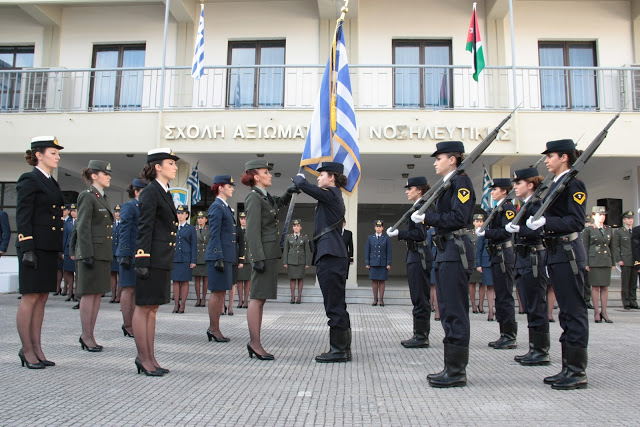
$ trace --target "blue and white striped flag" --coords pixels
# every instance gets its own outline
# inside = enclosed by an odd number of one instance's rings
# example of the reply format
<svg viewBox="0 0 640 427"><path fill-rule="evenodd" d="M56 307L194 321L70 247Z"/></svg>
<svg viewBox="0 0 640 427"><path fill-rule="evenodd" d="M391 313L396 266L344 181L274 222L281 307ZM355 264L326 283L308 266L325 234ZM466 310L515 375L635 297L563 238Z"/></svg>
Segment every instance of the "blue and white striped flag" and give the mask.
<svg viewBox="0 0 640 427"><path fill-rule="evenodd" d="M186 184L192 188L191 195L191 204L194 205L198 203L201 199L200 185L199 180L198 164L196 164L191 173L191 174L187 180Z"/></svg>
<svg viewBox="0 0 640 427"><path fill-rule="evenodd" d="M344 174L348 181L344 191L350 194L356 189L361 177L361 169L359 153L358 134L353 103L346 49L342 26L342 19L337 25L335 38L330 57L326 66L318 97L316 102L301 161L300 166L317 175L318 164L324 161L332 161L344 164Z"/></svg>
<svg viewBox="0 0 640 427"><path fill-rule="evenodd" d="M486 212L490 212L493 207L493 201L491 195L491 186L493 182L485 166L483 166L484 171L483 174L483 183L482 187L483 193L481 204L481 208Z"/></svg>
<svg viewBox="0 0 640 427"><path fill-rule="evenodd" d="M194 79L199 79L203 75L204 71L204 4L201 4L201 13L198 28L193 60L192 66L192 70L191 74Z"/></svg>

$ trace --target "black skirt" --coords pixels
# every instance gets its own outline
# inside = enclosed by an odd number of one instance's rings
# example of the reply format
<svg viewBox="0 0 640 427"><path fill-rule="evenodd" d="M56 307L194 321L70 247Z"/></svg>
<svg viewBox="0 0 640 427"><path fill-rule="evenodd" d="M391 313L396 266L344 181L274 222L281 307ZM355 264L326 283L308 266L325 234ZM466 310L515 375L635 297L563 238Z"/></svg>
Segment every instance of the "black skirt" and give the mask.
<svg viewBox="0 0 640 427"><path fill-rule="evenodd" d="M171 270L164 270L153 268L149 268L149 277L145 279L136 278L135 293L136 305L160 305L170 303Z"/></svg>
<svg viewBox="0 0 640 427"><path fill-rule="evenodd" d="M34 252L37 260L37 268L35 269L23 265L22 260L22 253L18 253L19 265L19 294L44 293L55 292L57 287L57 274L59 259L57 251L44 251L36 248Z"/></svg>

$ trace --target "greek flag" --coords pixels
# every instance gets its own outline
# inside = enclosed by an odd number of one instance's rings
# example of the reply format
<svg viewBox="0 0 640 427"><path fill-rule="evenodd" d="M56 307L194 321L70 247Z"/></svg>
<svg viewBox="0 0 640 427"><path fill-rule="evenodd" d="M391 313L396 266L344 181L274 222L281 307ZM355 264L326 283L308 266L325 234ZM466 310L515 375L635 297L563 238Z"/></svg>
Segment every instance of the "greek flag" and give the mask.
<svg viewBox="0 0 640 427"><path fill-rule="evenodd" d="M201 195L199 181L198 164L196 164L192 171L190 176L187 180L186 184L192 188L191 195L191 204L194 205L198 203L201 199Z"/></svg>
<svg viewBox="0 0 640 427"><path fill-rule="evenodd" d="M203 75L204 71L204 4L201 4L201 13L198 28L194 54L192 66L192 70L191 74L194 79L199 79Z"/></svg>
<svg viewBox="0 0 640 427"><path fill-rule="evenodd" d="M491 190L492 180L485 166L483 166L484 171L483 174L483 186L482 184L483 194L481 204L481 208L486 212L490 212L493 207L493 201L491 195Z"/></svg>
<svg viewBox="0 0 640 427"><path fill-rule="evenodd" d="M338 20L335 37L330 57L326 66L320 89L309 128L300 166L317 175L316 170L321 162L326 161L338 162L344 164L344 174L348 181L344 191L350 194L356 189L361 177L361 168L359 155L358 134L353 103L346 49L342 25L343 20Z"/></svg>

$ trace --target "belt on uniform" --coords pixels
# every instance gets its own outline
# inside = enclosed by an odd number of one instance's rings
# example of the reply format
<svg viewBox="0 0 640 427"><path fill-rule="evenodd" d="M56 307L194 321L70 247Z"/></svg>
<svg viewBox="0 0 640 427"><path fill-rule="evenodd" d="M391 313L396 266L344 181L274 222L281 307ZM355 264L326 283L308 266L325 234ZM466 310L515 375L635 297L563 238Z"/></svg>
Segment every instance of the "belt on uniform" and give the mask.
<svg viewBox="0 0 640 427"><path fill-rule="evenodd" d="M421 251L418 249L421 247L426 247L428 242L424 241L406 241L407 249L410 251L416 252L419 254L423 270L427 271L426 257L424 251L425 250Z"/></svg>
<svg viewBox="0 0 640 427"><path fill-rule="evenodd" d="M515 249L518 254L521 258L525 258L528 254L530 258L530 262L532 267L533 278L537 278L539 274L538 258L537 254L544 249L544 245L540 244L530 244L532 245L524 244L516 244Z"/></svg>
<svg viewBox="0 0 640 427"><path fill-rule="evenodd" d="M547 235L543 237L543 243L546 249L548 249L554 255L557 251L557 245L562 245L574 275L578 275L578 270L574 251L571 242L579 238L579 234L576 232L565 235Z"/></svg>
<svg viewBox="0 0 640 427"><path fill-rule="evenodd" d="M507 240L499 243L491 243L487 245L487 251L490 256L497 256L500 260L500 264L501 272L504 273L506 272L506 269L503 250L513 246L513 242L511 240Z"/></svg>
<svg viewBox="0 0 640 427"><path fill-rule="evenodd" d="M433 241L435 246L440 252L444 252L446 246L445 242L453 239L456 246L464 269L468 269L468 262L466 256L466 250L462 236L467 233L466 227L455 231L448 232L442 235L433 235Z"/></svg>

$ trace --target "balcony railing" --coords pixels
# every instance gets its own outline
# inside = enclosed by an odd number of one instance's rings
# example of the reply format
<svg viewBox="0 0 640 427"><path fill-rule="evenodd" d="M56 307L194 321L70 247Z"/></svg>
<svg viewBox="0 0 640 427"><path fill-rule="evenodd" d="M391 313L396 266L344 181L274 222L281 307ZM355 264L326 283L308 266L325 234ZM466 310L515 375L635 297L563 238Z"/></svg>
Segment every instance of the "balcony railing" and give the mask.
<svg viewBox="0 0 640 427"><path fill-rule="evenodd" d="M161 68L46 69L0 70L0 113L25 112L160 111L160 99L164 99L162 110L313 109L324 70L324 66L237 66L207 67L203 76L198 81L191 78L190 67L166 67L163 80ZM514 73L511 67L486 67L477 83L472 79L472 68L466 66L427 66L351 65L350 70L355 108L362 110L420 109L429 110L449 109L458 110L506 110L514 107L513 86ZM599 67L517 67L515 73L518 103L523 110L636 111L640 109L640 67L603 68Z"/></svg>

